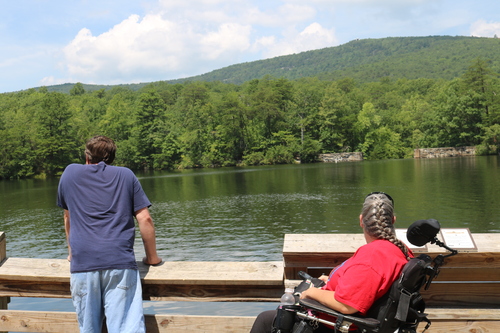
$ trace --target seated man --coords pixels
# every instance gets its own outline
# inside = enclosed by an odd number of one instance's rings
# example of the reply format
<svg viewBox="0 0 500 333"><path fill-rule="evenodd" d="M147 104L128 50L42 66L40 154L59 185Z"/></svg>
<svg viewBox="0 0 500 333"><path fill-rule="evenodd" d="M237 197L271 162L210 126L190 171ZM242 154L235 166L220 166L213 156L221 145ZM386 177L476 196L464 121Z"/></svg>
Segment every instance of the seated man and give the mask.
<svg viewBox="0 0 500 333"><path fill-rule="evenodd" d="M394 225L395 221L393 200L389 195L379 192L375 192L368 195L364 202L362 212L359 218L367 244L360 247L353 256L332 270L328 277L324 276L319 277L325 281L326 285L320 288L309 288L301 293L301 299L308 298L313 299L328 307L345 314L359 313L365 315L375 301L389 291L393 283L400 275L402 268L413 255L409 249L396 237ZM276 314L276 309L259 314L252 328L251 333L271 333L273 320ZM332 332L333 328L321 324L315 332ZM336 321L325 313L322 318L331 321Z"/></svg>

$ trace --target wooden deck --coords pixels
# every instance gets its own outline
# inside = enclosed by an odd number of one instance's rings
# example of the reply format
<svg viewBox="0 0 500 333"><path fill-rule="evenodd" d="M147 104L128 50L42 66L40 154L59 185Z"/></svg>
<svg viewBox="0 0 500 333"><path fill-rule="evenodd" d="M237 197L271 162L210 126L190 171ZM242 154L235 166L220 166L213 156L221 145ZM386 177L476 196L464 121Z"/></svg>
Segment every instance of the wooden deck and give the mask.
<svg viewBox="0 0 500 333"><path fill-rule="evenodd" d="M364 241L361 235L342 235L338 234L324 235L285 235L283 262L167 262L157 267L148 267L139 262L145 300L216 301L278 301L286 285L297 283L284 277L284 272L289 279L298 270L316 271L314 267L322 266L317 271L335 266L355 251ZM428 302L434 303L428 312L433 323L428 332L433 333L456 332L500 332L500 300L498 290L500 275L499 255L500 249L500 234L474 234L479 252L469 254L463 253L449 259L427 294ZM46 259L6 258L4 234L0 232L0 331L35 332L78 332L75 312L17 311L8 309L8 297L46 297L69 298L69 264L66 260ZM238 333L249 332L255 318L251 316L213 316L167 315L146 315L147 331L157 333L203 332ZM429 247L429 253L440 253L437 249ZM442 291L445 286L454 284L453 288ZM478 306L468 306L478 301ZM478 275L485 277L477 281ZM480 292L480 298L474 293Z"/></svg>
<svg viewBox="0 0 500 333"><path fill-rule="evenodd" d="M144 300L225 301L275 301L283 294L283 262L164 262L161 266L151 267L138 262L143 286L143 296ZM2 286L0 290L0 296L21 297L37 297L70 298L69 282L70 278L69 267L69 261L62 259L43 259L7 258L0 268L0 282Z"/></svg>
<svg viewBox="0 0 500 333"><path fill-rule="evenodd" d="M200 332L227 333L248 333L256 317L203 316L159 315L145 315L146 329L148 333L159 333L163 332L174 333ZM32 332L71 333L78 332L78 325L75 312L55 312L33 311L20 311L0 310L0 327L1 331Z"/></svg>

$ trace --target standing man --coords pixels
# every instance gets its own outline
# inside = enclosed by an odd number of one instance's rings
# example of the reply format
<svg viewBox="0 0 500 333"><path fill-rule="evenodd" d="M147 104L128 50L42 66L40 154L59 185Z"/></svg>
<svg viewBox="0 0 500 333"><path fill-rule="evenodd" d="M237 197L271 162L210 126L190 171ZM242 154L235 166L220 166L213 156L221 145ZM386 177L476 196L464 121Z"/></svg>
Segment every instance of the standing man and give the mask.
<svg viewBox="0 0 500 333"><path fill-rule="evenodd" d="M86 165L72 164L67 166L60 180L58 190L57 205L64 209L64 223L68 245L71 276L71 292L81 332L100 333L105 317L108 333L132 333L145 332L142 299L142 288L133 248L135 236L134 216L137 220L146 253L143 262L148 265L159 265L162 261L156 250L156 240L154 224L148 209L151 204L133 172L127 168L110 165L115 158L116 146L113 140L104 136L95 136L86 143Z"/></svg>

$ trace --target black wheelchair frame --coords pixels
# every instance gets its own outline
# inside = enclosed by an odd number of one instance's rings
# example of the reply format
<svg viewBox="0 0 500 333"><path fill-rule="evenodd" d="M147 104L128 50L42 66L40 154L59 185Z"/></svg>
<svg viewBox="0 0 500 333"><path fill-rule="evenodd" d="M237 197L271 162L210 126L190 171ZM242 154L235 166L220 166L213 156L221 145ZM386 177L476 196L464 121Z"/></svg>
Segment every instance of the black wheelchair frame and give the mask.
<svg viewBox="0 0 500 333"><path fill-rule="evenodd" d="M412 244L420 246L430 242L446 249L452 253L446 255L440 254L433 259L429 256L424 254L410 260L403 268L400 278L394 282L389 291L373 304L365 317L358 314L346 315L329 308L314 300L306 299L299 300L298 304L287 308L278 308L278 317L283 314L290 316L293 311L295 320L300 319L287 327L280 327L279 319L276 328L276 319L274 326L274 333L313 333L320 323L331 328L332 332L386 333L416 333L420 322L427 322L423 332L428 329L431 324L425 312L425 303L420 293L422 286L426 291L432 282L439 274L439 269L444 263L444 258L455 255L459 252L450 248L436 238L440 228L439 222L433 219L416 221L408 228L407 237ZM304 272L298 273L304 280L296 289L305 283L311 283L316 286L320 285L318 279L314 279ZM317 317L321 313L337 318L334 322Z"/></svg>

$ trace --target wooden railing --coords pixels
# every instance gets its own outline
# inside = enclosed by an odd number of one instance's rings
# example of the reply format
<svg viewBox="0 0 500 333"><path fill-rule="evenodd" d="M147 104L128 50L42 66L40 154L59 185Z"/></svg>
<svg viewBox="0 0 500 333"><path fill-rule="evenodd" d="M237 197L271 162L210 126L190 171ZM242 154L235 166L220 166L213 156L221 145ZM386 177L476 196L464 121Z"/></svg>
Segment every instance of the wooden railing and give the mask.
<svg viewBox="0 0 500 333"><path fill-rule="evenodd" d="M478 250L470 251L459 250L459 254L445 259L445 265L441 267L440 274L436 277L428 290L421 292L428 308L429 318L434 322L428 332L500 332L500 233L482 234L471 234ZM353 255L357 248L366 243L364 236L360 234L285 234L283 254L285 278L293 280L297 276L297 272L303 270L314 276L323 273L328 274L330 269L340 264L345 260ZM447 254L446 250L434 244L427 244L426 250L415 250L415 256L425 252L433 258L440 253Z"/></svg>
<svg viewBox="0 0 500 333"><path fill-rule="evenodd" d="M277 262L166 262L160 266L154 267L146 266L138 261L143 288L143 296L144 300L163 301L216 301L225 302L264 301L278 301L284 291L283 268L282 260ZM45 259L7 258L5 234L0 232L0 331L33 332L79 332L75 312L56 312L36 311L20 311L8 310L8 298L13 297L35 297L70 298L69 279L70 281L69 262L63 259ZM145 315L147 332L248 332L255 318L251 316L199 316L165 315Z"/></svg>
<svg viewBox="0 0 500 333"><path fill-rule="evenodd" d="M285 235L284 252L284 261L274 262L167 262L157 267L147 267L139 263L145 300L246 302L244 301L278 301L285 286L297 284L295 275L298 270L319 271L332 267L346 258L363 242L362 235L350 235L342 234L316 235ZM500 234L486 234L482 240L475 239L480 250L483 242L495 242L487 252L479 251L467 259L460 254L447 263L441 274L431 287L427 297L433 305L428 311L433 324L428 332L500 332L499 264ZM7 258L5 233L0 233L0 331L33 332L79 332L75 312L7 310L9 297L44 297L69 298L69 264L66 260L56 259ZM237 333L249 332L255 316L215 316L169 315L145 315L147 332L204 332ZM451 283L444 282L452 278L456 281L456 287L438 291ZM472 281L477 275L486 276L485 282Z"/></svg>

